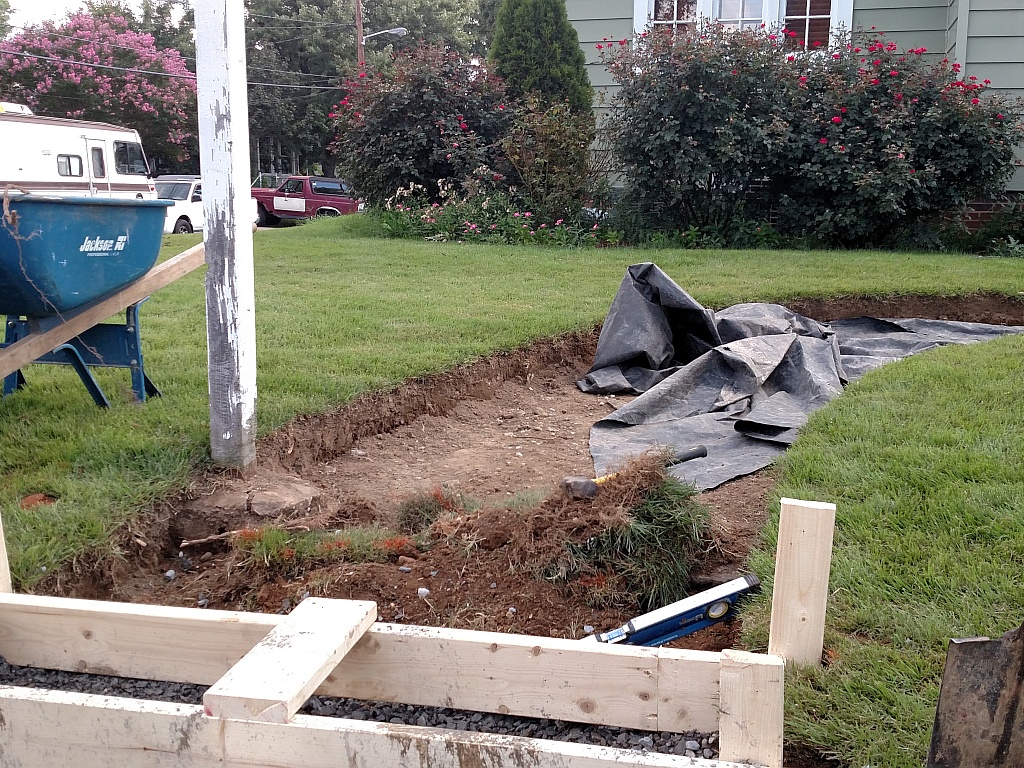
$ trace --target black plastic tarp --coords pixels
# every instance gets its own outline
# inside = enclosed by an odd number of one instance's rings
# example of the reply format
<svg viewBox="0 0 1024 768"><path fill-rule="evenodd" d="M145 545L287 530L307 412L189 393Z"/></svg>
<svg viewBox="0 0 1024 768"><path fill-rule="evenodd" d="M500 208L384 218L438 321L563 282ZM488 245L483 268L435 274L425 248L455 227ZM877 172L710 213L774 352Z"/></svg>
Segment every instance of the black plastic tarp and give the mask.
<svg viewBox="0 0 1024 768"><path fill-rule="evenodd" d="M767 466L791 443L810 413L841 393L844 384L883 364L942 345L972 343L1024 331L1024 326L1005 326L945 321L860 318L823 324L776 304L748 303L713 312L698 303L653 263L630 265L614 299L601 333L592 370L577 384L582 391L597 394L627 393L640 395L591 427L590 448L598 475L622 465L629 458L657 445L682 450L704 444L709 455L671 468L670 473L704 490Z"/></svg>

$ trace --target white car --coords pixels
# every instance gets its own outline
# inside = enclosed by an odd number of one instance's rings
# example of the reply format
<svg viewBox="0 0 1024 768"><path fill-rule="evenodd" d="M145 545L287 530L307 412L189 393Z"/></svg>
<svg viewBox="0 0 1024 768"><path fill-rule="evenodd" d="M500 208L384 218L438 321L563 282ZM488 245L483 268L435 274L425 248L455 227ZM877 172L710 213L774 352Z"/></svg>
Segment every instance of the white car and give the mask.
<svg viewBox="0 0 1024 768"><path fill-rule="evenodd" d="M203 230L205 222L202 199L202 181L199 175L163 175L155 179L157 198L174 202L166 211L163 232L167 234L185 234ZM256 222L258 218L256 201L251 199L252 209L251 221Z"/></svg>

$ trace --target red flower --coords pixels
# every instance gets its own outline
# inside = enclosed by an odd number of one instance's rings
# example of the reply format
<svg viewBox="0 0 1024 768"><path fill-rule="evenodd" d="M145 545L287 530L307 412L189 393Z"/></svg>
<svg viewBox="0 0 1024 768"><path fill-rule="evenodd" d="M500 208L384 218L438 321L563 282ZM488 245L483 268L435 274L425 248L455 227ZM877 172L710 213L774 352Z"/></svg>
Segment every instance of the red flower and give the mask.
<svg viewBox="0 0 1024 768"><path fill-rule="evenodd" d="M840 112L845 114L847 112L847 108L843 107L841 107L840 110Z"/></svg>
<svg viewBox="0 0 1024 768"><path fill-rule="evenodd" d="M997 113L995 117L996 117L997 120L1002 120L1004 119L1004 115L1000 113Z"/></svg>
<svg viewBox="0 0 1024 768"><path fill-rule="evenodd" d="M909 170L909 173L916 173L915 169L912 168L907 170Z"/></svg>
<svg viewBox="0 0 1024 768"><path fill-rule="evenodd" d="M980 103L980 99L976 98L972 98L971 103L972 105L976 105Z"/></svg>
<svg viewBox="0 0 1024 768"><path fill-rule="evenodd" d="M364 78L366 77L366 73L365 71L361 71L358 73L358 77L360 78Z"/></svg>
<svg viewBox="0 0 1024 768"><path fill-rule="evenodd" d="M890 76L895 77L899 74L897 70L892 70L889 72Z"/></svg>
<svg viewBox="0 0 1024 768"><path fill-rule="evenodd" d="M626 39L622 39L619 43L620 46L625 46L628 44L628 40Z"/></svg>
<svg viewBox="0 0 1024 768"><path fill-rule="evenodd" d="M799 81L801 84L806 83L808 78L805 76L801 76L800 78L799 76Z"/></svg>
<svg viewBox="0 0 1024 768"><path fill-rule="evenodd" d="M823 137L819 139L819 144L820 144L824 145L828 143L828 139L824 137Z"/></svg>
<svg viewBox="0 0 1024 768"><path fill-rule="evenodd" d="M466 130L468 128L468 124L464 122L462 122L461 124L460 122L460 127L462 130Z"/></svg>
<svg viewBox="0 0 1024 768"><path fill-rule="evenodd" d="M838 116L834 116L831 120L831 122L835 124L839 124L842 122L842 118Z"/></svg>
<svg viewBox="0 0 1024 768"><path fill-rule="evenodd" d="M602 50L604 46L601 44L597 44L596 47L598 50Z"/></svg>
<svg viewBox="0 0 1024 768"><path fill-rule="evenodd" d="M876 78L870 81L872 85L878 85L880 82L880 80Z"/></svg>
<svg viewBox="0 0 1024 768"><path fill-rule="evenodd" d="M736 75L738 74L738 70L732 70L731 73L732 75Z"/></svg>

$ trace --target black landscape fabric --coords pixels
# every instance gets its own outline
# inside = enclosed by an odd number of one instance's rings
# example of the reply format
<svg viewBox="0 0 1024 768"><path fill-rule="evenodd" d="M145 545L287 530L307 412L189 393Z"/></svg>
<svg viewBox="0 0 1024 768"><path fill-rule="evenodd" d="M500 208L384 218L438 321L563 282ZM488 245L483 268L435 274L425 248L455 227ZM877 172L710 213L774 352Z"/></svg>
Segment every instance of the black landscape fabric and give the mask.
<svg viewBox="0 0 1024 768"><path fill-rule="evenodd" d="M810 413L840 394L844 385L876 367L937 346L981 342L1009 334L1024 334L1024 327L930 320L857 318L824 324L795 313L781 305L761 303L737 304L716 313L703 307L652 262L629 266L604 323L591 370L577 385L584 393L640 395L597 423L590 429L590 448L598 476L614 470L631 457L657 445L684 451L697 445L706 445L708 456L671 467L671 474L704 491L769 465L794 439Z"/></svg>

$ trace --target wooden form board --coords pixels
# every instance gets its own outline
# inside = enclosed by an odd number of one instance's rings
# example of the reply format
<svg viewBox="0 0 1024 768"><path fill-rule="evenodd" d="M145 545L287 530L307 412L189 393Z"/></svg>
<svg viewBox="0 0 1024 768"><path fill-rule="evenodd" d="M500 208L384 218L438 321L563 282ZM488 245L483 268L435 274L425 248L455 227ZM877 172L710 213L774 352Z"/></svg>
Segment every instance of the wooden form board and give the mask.
<svg viewBox="0 0 1024 768"><path fill-rule="evenodd" d="M356 642L375 621L377 616L376 602L309 598L302 602L205 693L203 700L206 714L214 717L256 720L275 723L286 723L292 718Z"/></svg>
<svg viewBox="0 0 1024 768"><path fill-rule="evenodd" d="M224 720L205 716L201 707L55 691L0 686L0 711L5 726L0 730L0 753L3 765L147 768L396 768L521 768L532 765L550 768L750 768L738 763L527 738L297 715L290 724L278 724L247 720Z"/></svg>
<svg viewBox="0 0 1024 768"><path fill-rule="evenodd" d="M61 324L44 332L30 335L0 350L0 379L31 363L41 356L129 306L142 300L156 290L165 286L205 264L205 249L203 244L199 244L154 267L140 279L108 297L96 300L63 315Z"/></svg>
<svg viewBox="0 0 1024 768"><path fill-rule="evenodd" d="M782 498L781 503L768 652L798 664L820 665L822 653L836 510L835 504Z"/></svg>
<svg viewBox="0 0 1024 768"><path fill-rule="evenodd" d="M782 768L783 760L784 680L785 662L782 658L727 649L723 652L720 682L723 700L730 702L729 708L723 707L719 735L722 758L746 763L755 762L764 763L767 768Z"/></svg>
<svg viewBox="0 0 1024 768"><path fill-rule="evenodd" d="M602 724L655 731L718 730L720 653L599 644L552 638L376 623L364 634L318 688L317 694ZM283 620L283 616L8 594L0 596L0 655L15 665L212 685Z"/></svg>

